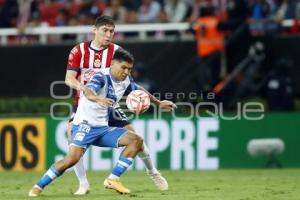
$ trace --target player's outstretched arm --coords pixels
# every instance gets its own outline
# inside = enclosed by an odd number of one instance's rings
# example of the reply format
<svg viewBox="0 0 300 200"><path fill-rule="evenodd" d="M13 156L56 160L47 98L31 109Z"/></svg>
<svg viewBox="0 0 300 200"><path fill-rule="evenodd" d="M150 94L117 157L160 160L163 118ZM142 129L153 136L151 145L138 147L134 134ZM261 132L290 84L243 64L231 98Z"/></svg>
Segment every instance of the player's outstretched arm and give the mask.
<svg viewBox="0 0 300 200"><path fill-rule="evenodd" d="M83 91L84 89L84 85L81 83L76 79L77 73L76 71L71 70L67 70L65 80L66 85L67 85L72 88L74 89Z"/></svg>
<svg viewBox="0 0 300 200"><path fill-rule="evenodd" d="M165 100L161 101L154 96L150 93L144 88L140 86L137 87L139 87L138 89L145 91L149 96L151 101L157 105L162 109L166 110L167 111L172 111L174 108L178 108L177 107L172 101Z"/></svg>
<svg viewBox="0 0 300 200"><path fill-rule="evenodd" d="M91 89L85 87L84 91L84 95L85 95L87 99L100 105L106 107L110 107L112 106L114 101L113 100L108 98L102 97L97 96Z"/></svg>

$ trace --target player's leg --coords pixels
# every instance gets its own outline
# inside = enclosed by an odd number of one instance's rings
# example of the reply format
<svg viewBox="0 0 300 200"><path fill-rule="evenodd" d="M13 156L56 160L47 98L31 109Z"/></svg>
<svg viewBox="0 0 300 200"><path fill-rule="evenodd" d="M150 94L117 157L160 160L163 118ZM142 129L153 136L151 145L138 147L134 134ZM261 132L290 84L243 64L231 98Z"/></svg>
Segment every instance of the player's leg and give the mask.
<svg viewBox="0 0 300 200"><path fill-rule="evenodd" d="M42 177L33 187L29 192L28 195L30 197L34 197L39 196L45 187L49 184L56 178L62 175L65 171L67 169L73 166L80 158L84 153L84 149L80 147L71 145L69 148L69 151L67 155L61 160L52 165L46 172Z"/></svg>
<svg viewBox="0 0 300 200"><path fill-rule="evenodd" d="M167 180L163 177L154 165L151 159L147 145L146 145L144 141L143 144L142 151L137 154L137 155L143 162L146 168L148 176L152 179L157 188L162 191L168 190L168 184ZM132 125L130 124L129 124L124 127L125 128L134 132L134 129Z"/></svg>
<svg viewBox="0 0 300 200"><path fill-rule="evenodd" d="M109 117L109 126L118 127L122 127L133 132L135 132L134 128L133 127L128 120L125 113L124 113L120 107L118 107L113 110L112 110ZM148 173L154 174L152 173L157 173L158 171L153 164L151 158L150 158L148 149L146 145L144 144L143 143L143 148L141 152L138 153L138 157L142 160L146 167Z"/></svg>
<svg viewBox="0 0 300 200"><path fill-rule="evenodd" d="M81 157L79 161L75 164L73 168L77 178L79 182L79 186L77 190L74 194L77 195L84 195L88 193L90 188L86 173L84 166L83 157ZM71 140L71 134L73 117L75 113L73 113L71 118L70 118L69 122L67 126L67 131L68 141L70 144Z"/></svg>
<svg viewBox="0 0 300 200"><path fill-rule="evenodd" d="M112 189L122 194L126 194L130 193L130 190L123 186L120 180L121 175L126 172L126 171L139 151L141 151L142 146L143 142L142 138L133 132L128 130L124 128L108 127L108 131L105 135L101 137L97 144L93 143L93 145L105 147L111 147L116 148L120 146L124 146L125 147L120 156L117 162L108 178L106 178L104 182L104 186L109 189Z"/></svg>
<svg viewBox="0 0 300 200"><path fill-rule="evenodd" d="M156 168L153 163L149 154L149 151L147 145L143 142L143 147L141 152L139 152L137 156L142 160L146 168L147 173L150 178L151 178L158 189L162 191L168 190L168 183L166 180L160 173ZM134 128L133 127L128 120L126 115L120 107L117 107L112 110L111 111L109 117L109 126L119 127L123 127L127 129L128 130L135 132Z"/></svg>

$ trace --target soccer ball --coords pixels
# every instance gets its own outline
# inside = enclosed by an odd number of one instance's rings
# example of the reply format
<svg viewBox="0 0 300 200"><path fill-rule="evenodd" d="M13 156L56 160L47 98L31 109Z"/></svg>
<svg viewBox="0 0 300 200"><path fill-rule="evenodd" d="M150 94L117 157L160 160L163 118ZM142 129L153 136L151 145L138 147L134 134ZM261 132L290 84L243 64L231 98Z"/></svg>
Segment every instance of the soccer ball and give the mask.
<svg viewBox="0 0 300 200"><path fill-rule="evenodd" d="M150 98L148 94L142 90L134 90L128 95L126 100L126 104L129 110L134 113L138 113L137 114L145 112L149 108L150 104Z"/></svg>

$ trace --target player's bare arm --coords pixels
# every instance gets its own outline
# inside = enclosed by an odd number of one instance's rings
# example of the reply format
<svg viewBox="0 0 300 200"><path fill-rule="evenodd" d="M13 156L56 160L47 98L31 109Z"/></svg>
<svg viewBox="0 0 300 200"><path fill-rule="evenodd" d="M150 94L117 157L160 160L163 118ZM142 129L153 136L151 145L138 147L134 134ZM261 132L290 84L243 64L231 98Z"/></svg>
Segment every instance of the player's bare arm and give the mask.
<svg viewBox="0 0 300 200"><path fill-rule="evenodd" d="M112 106L114 101L111 99L97 96L91 89L87 88L84 89L84 94L87 98L89 100L93 102L95 102L100 105L106 107L110 107Z"/></svg>
<svg viewBox="0 0 300 200"><path fill-rule="evenodd" d="M149 95L151 102L155 103L157 105L162 109L167 110L165 111L170 111L177 107L172 101L164 100L161 101L154 96L150 93L144 88L140 86L139 85L139 89L144 91Z"/></svg>
<svg viewBox="0 0 300 200"><path fill-rule="evenodd" d="M77 72L72 70L67 70L65 78L65 81L66 85L67 85L72 88L81 91L79 90L83 91L85 87L84 86L84 85L77 80L76 75L77 77Z"/></svg>

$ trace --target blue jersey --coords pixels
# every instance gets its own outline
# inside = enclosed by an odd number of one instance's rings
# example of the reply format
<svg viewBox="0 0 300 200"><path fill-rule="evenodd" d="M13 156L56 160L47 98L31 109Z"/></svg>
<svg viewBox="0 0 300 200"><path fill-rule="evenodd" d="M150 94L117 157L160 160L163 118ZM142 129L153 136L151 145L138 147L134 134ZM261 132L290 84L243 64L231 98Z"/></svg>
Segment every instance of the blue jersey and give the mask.
<svg viewBox="0 0 300 200"><path fill-rule="evenodd" d="M129 76L123 81L117 81L112 77L110 72L110 68L105 68L107 69L102 70L94 75L90 82L85 86L92 90L95 94L99 96L109 98L114 100L114 106L117 106L119 102L125 93L128 93L139 88L134 82L133 79ZM108 125L108 108L100 105L87 99L85 96L82 96L79 101L79 105L78 106L77 111L74 117L73 124L78 125L83 122L86 122L93 127L106 126Z"/></svg>

